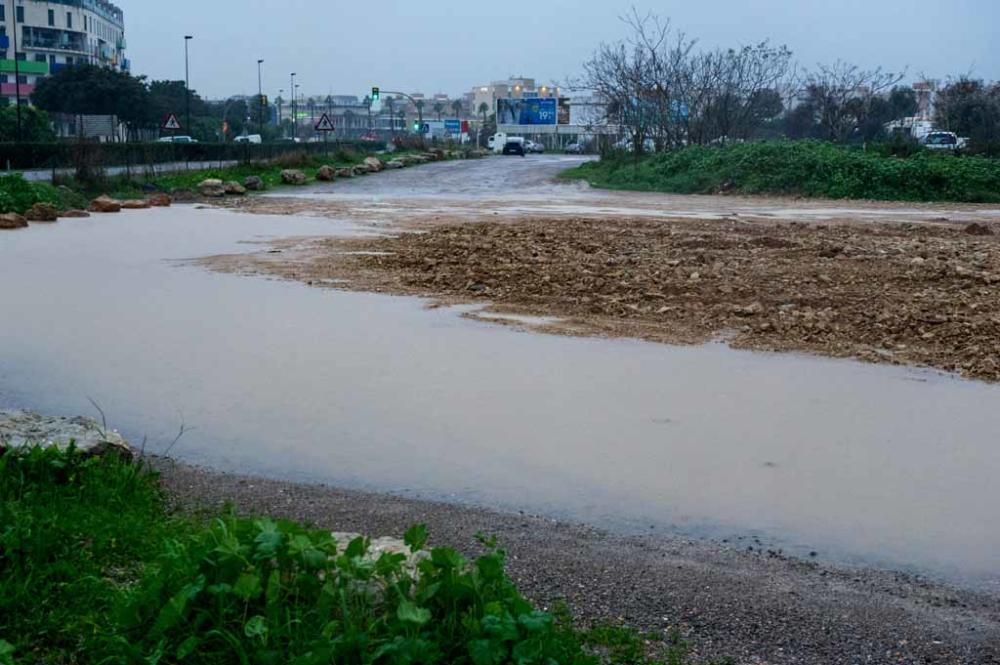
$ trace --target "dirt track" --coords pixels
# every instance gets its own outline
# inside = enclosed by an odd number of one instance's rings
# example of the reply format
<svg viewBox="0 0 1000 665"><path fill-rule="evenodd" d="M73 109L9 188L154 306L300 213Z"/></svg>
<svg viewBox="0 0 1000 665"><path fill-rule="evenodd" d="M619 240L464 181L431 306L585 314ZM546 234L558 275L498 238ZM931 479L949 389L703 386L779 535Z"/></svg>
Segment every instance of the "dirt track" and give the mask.
<svg viewBox="0 0 1000 665"><path fill-rule="evenodd" d="M417 233L357 238L329 238L282 245L286 252L215 262L217 267L264 272L313 283L337 282L342 288L427 296L449 302L490 302L494 311L561 317L552 331L634 337L673 343L697 343L724 336L736 347L780 351L798 351L884 363L924 365L989 381L1000 381L1000 237L989 223L787 222L756 220L517 218L511 221L458 223L424 222Z"/></svg>

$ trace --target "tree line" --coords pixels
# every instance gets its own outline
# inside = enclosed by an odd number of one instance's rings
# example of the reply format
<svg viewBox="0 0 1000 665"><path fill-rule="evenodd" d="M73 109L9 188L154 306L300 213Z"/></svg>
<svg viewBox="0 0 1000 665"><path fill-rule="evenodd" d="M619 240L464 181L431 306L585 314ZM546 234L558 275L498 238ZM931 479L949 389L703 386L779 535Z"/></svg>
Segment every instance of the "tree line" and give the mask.
<svg viewBox="0 0 1000 665"><path fill-rule="evenodd" d="M604 121L619 127L633 151L661 150L693 144L704 145L779 137L816 139L842 143L887 140L886 123L917 114L919 103L916 90L901 84L905 75L878 68L866 68L840 61L804 72L795 63L790 49L767 42L727 49L699 49L696 40L673 28L670 21L651 13L643 15L634 10L624 18L630 36L619 42L601 45L583 67L583 76L572 82L574 87L592 91L605 107ZM1000 85L963 76L950 80L934 93L935 127L969 138L972 150L1000 156Z"/></svg>

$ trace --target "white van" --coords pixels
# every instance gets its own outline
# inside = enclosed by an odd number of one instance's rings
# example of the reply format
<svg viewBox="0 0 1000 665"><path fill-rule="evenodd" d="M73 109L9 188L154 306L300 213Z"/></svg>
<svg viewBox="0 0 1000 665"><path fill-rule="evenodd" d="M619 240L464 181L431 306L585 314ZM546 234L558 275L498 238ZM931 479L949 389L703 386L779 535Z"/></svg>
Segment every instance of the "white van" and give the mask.
<svg viewBox="0 0 1000 665"><path fill-rule="evenodd" d="M257 134L251 135L244 135L238 136L234 138L234 143L262 144L262 139L261 135Z"/></svg>

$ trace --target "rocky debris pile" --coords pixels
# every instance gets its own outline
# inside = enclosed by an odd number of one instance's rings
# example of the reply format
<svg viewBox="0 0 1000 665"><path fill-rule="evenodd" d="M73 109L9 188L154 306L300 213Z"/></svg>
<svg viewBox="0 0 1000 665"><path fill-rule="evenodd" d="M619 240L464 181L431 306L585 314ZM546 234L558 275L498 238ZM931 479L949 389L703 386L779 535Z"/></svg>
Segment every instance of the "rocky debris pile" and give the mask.
<svg viewBox="0 0 1000 665"><path fill-rule="evenodd" d="M4 230L8 230L24 228L28 226L28 222L24 216L14 213L7 213L3 214L0 214L0 229Z"/></svg>
<svg viewBox="0 0 1000 665"><path fill-rule="evenodd" d="M90 212L105 213L119 213L122 209L122 202L116 199L111 198L106 195L102 195L91 202L89 209Z"/></svg>
<svg viewBox="0 0 1000 665"><path fill-rule="evenodd" d="M55 205L43 202L39 202L34 204L25 212L24 217L28 222L54 222L58 220L59 216L59 212Z"/></svg>
<svg viewBox="0 0 1000 665"><path fill-rule="evenodd" d="M45 447L57 446L65 449L72 442L77 449L89 455L117 454L131 459L134 455L132 449L124 438L115 431L106 429L95 421L86 417L68 418L43 416L32 412L16 410L0 410L0 454L3 450L35 445Z"/></svg>
<svg viewBox="0 0 1000 665"><path fill-rule="evenodd" d="M281 172L282 182L289 185L294 185L298 186L306 184L307 178L305 174L301 170L293 169L286 169Z"/></svg>
<svg viewBox="0 0 1000 665"><path fill-rule="evenodd" d="M249 176L244 179L243 186L249 191L263 191L265 188L265 182L258 176Z"/></svg>
<svg viewBox="0 0 1000 665"><path fill-rule="evenodd" d="M423 233L388 237L319 240L312 265L297 263L288 276L306 281L349 278L349 288L436 296L452 300L489 300L517 311L567 319L577 331L697 344L724 334L737 347L854 357L877 362L930 366L990 381L1000 381L1000 238L990 227L972 234L963 225L879 223L810 224L777 222L623 219L557 219L431 226ZM280 264L264 269L284 275Z"/></svg>

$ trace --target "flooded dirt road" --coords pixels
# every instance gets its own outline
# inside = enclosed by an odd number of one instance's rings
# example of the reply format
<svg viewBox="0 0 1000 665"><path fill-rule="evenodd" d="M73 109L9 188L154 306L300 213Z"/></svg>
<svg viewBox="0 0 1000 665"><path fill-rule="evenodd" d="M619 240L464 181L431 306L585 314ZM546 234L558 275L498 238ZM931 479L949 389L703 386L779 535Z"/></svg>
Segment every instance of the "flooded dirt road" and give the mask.
<svg viewBox="0 0 1000 665"><path fill-rule="evenodd" d="M428 310L420 300L314 288L298 283L213 273L183 261L204 255L251 251L280 237L368 232L348 222L317 217L252 215L179 207L43 225L0 237L0 349L0 404L63 414L92 413L92 397L128 437L160 453L183 421L191 429L170 452L181 459L220 468L564 517L626 532L681 532L777 548L800 555L927 573L985 590L999 588L1000 530L994 528L1000 469L1000 387L925 371L799 356L738 352L719 344L683 348L633 341L536 335L461 317L451 309Z"/></svg>

